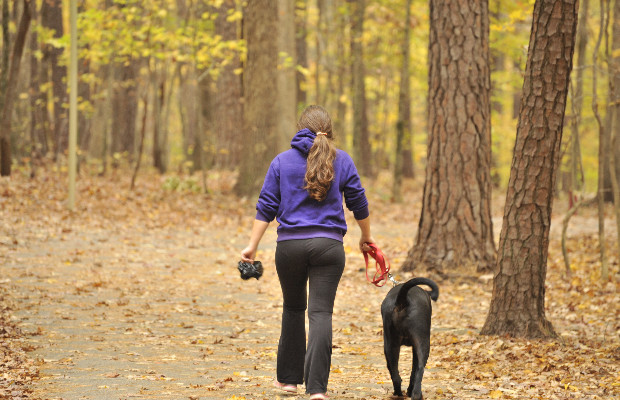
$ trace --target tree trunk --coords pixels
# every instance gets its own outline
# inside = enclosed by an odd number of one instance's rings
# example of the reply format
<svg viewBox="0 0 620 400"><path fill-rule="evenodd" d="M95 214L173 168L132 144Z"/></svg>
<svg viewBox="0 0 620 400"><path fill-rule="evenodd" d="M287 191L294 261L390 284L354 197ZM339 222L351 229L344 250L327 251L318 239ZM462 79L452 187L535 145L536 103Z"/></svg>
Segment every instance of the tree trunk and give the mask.
<svg viewBox="0 0 620 400"><path fill-rule="evenodd" d="M351 8L352 21L351 24L351 45L352 67L352 95L353 117L353 154L355 162L359 171L362 176L372 176L373 171L372 166L372 158L369 137L365 83L365 72L363 56L363 45L362 41L364 16L365 10L365 0L349 0Z"/></svg>
<svg viewBox="0 0 620 400"><path fill-rule="evenodd" d="M2 52L0 72L0 96L0 109L2 109L7 86L11 46L11 36L9 32L10 17L9 16L9 0L2 0Z"/></svg>
<svg viewBox="0 0 620 400"><path fill-rule="evenodd" d="M421 264L441 274L460 265L476 265L479 271L491 269L494 264L496 255L492 229L490 163L491 159L490 114L489 23L487 1L467 3L455 0L431 1L429 51L429 125L428 152L421 218L415 243L403 265L403 270L412 271L416 265Z"/></svg>
<svg viewBox="0 0 620 400"><path fill-rule="evenodd" d="M153 129L153 166L162 174L166 173L167 167L165 153L167 144L165 141L165 128L163 125L163 113L165 112L166 92L166 86L163 73L155 72L154 89L155 94L154 99L154 121L155 121Z"/></svg>
<svg viewBox="0 0 620 400"><path fill-rule="evenodd" d="M31 0L23 0L23 10L12 51L5 90L2 94L2 112L0 116L0 176L10 176L12 163L11 146L11 122L13 107L15 100L21 59L25 45L26 37L31 21Z"/></svg>
<svg viewBox="0 0 620 400"><path fill-rule="evenodd" d="M202 169L201 160L202 140L199 128L200 112L200 93L197 72L193 65L187 65L179 69L179 88L177 96L183 135L183 148L186 161L191 161L190 173ZM181 71L185 68L185 72Z"/></svg>
<svg viewBox="0 0 620 400"><path fill-rule="evenodd" d="M599 112L597 81L598 83L598 54L602 40L607 30L609 14L608 10L609 0L600 0L600 26L598 39L593 51L592 105L593 112L598 125L599 131L598 162L598 183L597 187L599 239L599 249L601 268L601 276L602 280L606 281L608 277L608 268L607 249L605 229L605 199L606 195L605 184L605 176L607 175L608 159L606 151L608 146L607 137L607 132L610 128L609 119L608 117L604 124ZM609 117L609 111L606 116Z"/></svg>
<svg viewBox="0 0 620 400"><path fill-rule="evenodd" d="M60 61L62 55L63 49L50 45L46 45L43 50L48 61L48 65L51 70L51 76L53 100L53 107L52 132L54 143L54 157L56 158L67 150L68 142L68 115L62 104L68 103L67 94L67 87L64 81L67 75L66 67ZM50 29L54 32L53 38L60 39L64 33L63 27L62 4L62 0L48 0L42 2L41 14L43 27Z"/></svg>
<svg viewBox="0 0 620 400"><path fill-rule="evenodd" d="M306 0L297 0L295 3L296 10L295 17L295 24L297 28L295 37L296 39L296 51L297 65L304 69L308 69L307 50L307 45L306 41L307 35L307 29L306 25L307 17L307 7ZM301 109L305 108L307 100L307 83L305 75L303 72L298 70L296 73L296 83L297 91L296 106Z"/></svg>
<svg viewBox="0 0 620 400"><path fill-rule="evenodd" d="M45 98L45 94L40 90L41 82L41 70L44 69L44 61L40 62L36 54L40 50L38 36L36 29L30 33L30 86L29 90L30 98L30 109L31 119L30 123L31 149L31 155L34 160L46 155L49 150L48 139L48 133L49 126L48 115L45 107L46 103ZM32 16L33 21L37 21L37 14L36 3L31 4Z"/></svg>
<svg viewBox="0 0 620 400"><path fill-rule="evenodd" d="M247 42L247 57L244 72L244 130L244 147L242 151L243 156L235 191L239 196L257 196L269 164L276 153L277 138L275 133L277 128L276 119L277 90L274 90L274 83L277 79L277 3L271 0L254 0L247 3L244 14L244 36Z"/></svg>
<svg viewBox="0 0 620 400"><path fill-rule="evenodd" d="M614 116L613 121L612 128L610 132L610 152L611 156L610 169L612 177L612 184L615 180L615 185L613 185L614 199L614 207L616 216L617 240L618 247L620 250L620 152L620 0L614 0L613 20L612 29L612 42L611 46L612 50L611 63L611 74L610 79L613 97L611 102Z"/></svg>
<svg viewBox="0 0 620 400"><path fill-rule="evenodd" d="M402 202L402 185L403 169L405 153L403 151L404 143L406 140L410 142L411 128L411 109L409 69L410 45L410 28L411 0L407 0L406 5L406 14L401 51L403 55L401 70L401 78L399 90L398 117L397 126L397 134L395 154L395 160L393 180L392 197L393 201L398 202Z"/></svg>
<svg viewBox="0 0 620 400"><path fill-rule="evenodd" d="M519 337L548 337L556 335L552 325L545 317L545 283L554 185L559 161L563 122L574 49L577 23L578 0L537 0L534 5L533 20L523 87L523 93L499 246L499 255L495 273L490 310L481 333L488 335L507 335Z"/></svg>
<svg viewBox="0 0 620 400"><path fill-rule="evenodd" d="M581 122L581 115L583 107L583 75L586 59L586 48L588 40L588 32L587 28L589 0L582 0L580 6L579 22L577 28L576 46L577 60L575 84L575 88L571 103L573 117L571 127L571 140L570 144L571 148L570 155L570 185L569 194L571 205L574 200L574 191L578 191L582 189L584 181L583 169L581 155L579 132L579 126Z"/></svg>
<svg viewBox="0 0 620 400"><path fill-rule="evenodd" d="M129 60L126 62L117 63L115 67L115 78L113 107L112 136L111 149L113 153L127 153L129 159L133 158L135 146L137 112L139 100L137 95L136 74L135 60Z"/></svg>
<svg viewBox="0 0 620 400"><path fill-rule="evenodd" d="M146 127L148 111L148 90L143 97L143 115L141 125L140 139L139 143L138 152L136 156L136 162L132 176L131 180L130 189L131 192L134 189L137 176L141 163L146 133Z"/></svg>
<svg viewBox="0 0 620 400"><path fill-rule="evenodd" d="M241 67L240 58L236 57L222 67L217 78L216 91L212 93L214 110L213 127L215 134L212 138L216 144L216 164L220 167L232 169L237 168L242 156L241 150L243 138L242 99L242 76L234 72ZM228 11L236 8L236 0L225 0L219 10L215 24L216 34L220 35L223 41L236 41L240 39L240 27L238 21L227 21Z"/></svg>
<svg viewBox="0 0 620 400"><path fill-rule="evenodd" d="M278 0L278 53L279 55L277 81L277 89L278 99L276 119L278 142L278 151L282 151L290 147L290 142L296 130L296 71L294 63L296 59L295 50L295 18L294 20L295 7L294 0Z"/></svg>
<svg viewBox="0 0 620 400"><path fill-rule="evenodd" d="M93 113L90 111L86 111L82 110L78 115L78 123L79 147L83 152L89 148L92 132L91 127L91 123L93 119ZM81 101L85 103L92 103L90 83L82 80L78 84L78 95ZM87 57L83 59L79 60L79 66L78 68L80 76L84 76L90 73L90 61ZM78 9L78 13L82 13L87 9L84 3L80 2ZM86 44L84 47L90 50L90 44Z"/></svg>
<svg viewBox="0 0 620 400"><path fill-rule="evenodd" d="M333 129L336 135L337 141L341 147L347 149L346 140L347 135L345 122L347 111L347 103L345 90L350 87L348 76L349 69L348 64L349 57L346 51L346 32L347 20L346 13L339 13L338 24L338 33L342 39L336 41L337 53L337 73L339 77L336 87L337 93L339 94L333 120Z"/></svg>

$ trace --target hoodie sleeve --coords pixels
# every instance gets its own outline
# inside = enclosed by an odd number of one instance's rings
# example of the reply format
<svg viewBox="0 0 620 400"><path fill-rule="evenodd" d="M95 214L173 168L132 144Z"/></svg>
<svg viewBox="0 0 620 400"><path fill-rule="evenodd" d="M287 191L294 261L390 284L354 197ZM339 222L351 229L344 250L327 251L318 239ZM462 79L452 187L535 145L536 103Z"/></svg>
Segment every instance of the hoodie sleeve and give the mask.
<svg viewBox="0 0 620 400"><path fill-rule="evenodd" d="M354 163L350 156L346 154L343 171L344 177L343 191L346 205L349 210L353 212L355 219L360 220L367 218L369 215L369 211L367 198L365 194L365 190L362 186L358 172Z"/></svg>
<svg viewBox="0 0 620 400"><path fill-rule="evenodd" d="M280 191L280 177L279 162L278 158L275 158L270 165L263 184L256 207L257 210L256 219L267 222L270 222L274 220L277 214L281 200Z"/></svg>

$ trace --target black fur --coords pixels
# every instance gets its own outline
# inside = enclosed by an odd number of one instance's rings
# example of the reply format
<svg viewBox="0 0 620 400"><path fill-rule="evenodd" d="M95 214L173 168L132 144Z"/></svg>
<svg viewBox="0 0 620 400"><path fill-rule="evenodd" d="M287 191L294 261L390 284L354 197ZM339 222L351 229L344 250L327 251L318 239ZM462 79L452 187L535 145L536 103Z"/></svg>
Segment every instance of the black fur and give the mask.
<svg viewBox="0 0 620 400"><path fill-rule="evenodd" d="M394 395L403 397L401 386L402 381L398 369L398 364L401 346L412 346L413 358L413 363L410 381L406 396L418 400L422 399L421 384L425 366L429 357L430 345L431 316L432 312L431 300L436 301L439 294L439 289L436 283L426 278L414 278L402 284L398 285L391 289L381 305L381 312L383 320L384 352L394 388ZM418 285L426 285L432 288L431 293L418 287Z"/></svg>

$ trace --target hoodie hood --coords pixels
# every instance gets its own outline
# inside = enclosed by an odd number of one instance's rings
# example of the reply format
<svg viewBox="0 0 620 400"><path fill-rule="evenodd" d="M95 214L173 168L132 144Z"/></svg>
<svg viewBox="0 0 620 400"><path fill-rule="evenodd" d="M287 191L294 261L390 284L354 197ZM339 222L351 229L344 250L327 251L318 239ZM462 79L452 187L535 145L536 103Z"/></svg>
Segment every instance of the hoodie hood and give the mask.
<svg viewBox="0 0 620 400"><path fill-rule="evenodd" d="M291 147L298 150L307 157L316 137L316 134L310 130L305 128L296 133L291 142Z"/></svg>

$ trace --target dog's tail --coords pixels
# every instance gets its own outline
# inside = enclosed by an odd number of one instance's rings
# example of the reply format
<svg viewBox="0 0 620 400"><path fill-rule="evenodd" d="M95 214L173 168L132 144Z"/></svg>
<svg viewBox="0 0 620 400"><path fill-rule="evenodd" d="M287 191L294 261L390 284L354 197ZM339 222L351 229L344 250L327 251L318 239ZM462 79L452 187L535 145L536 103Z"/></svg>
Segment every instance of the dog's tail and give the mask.
<svg viewBox="0 0 620 400"><path fill-rule="evenodd" d="M429 292L430 298L434 301L438 300L439 290L438 286L435 282L428 278L416 277L404 283L403 286L399 292L396 301L396 307L403 307L407 305L407 294L410 288L420 285L426 285L433 289Z"/></svg>

